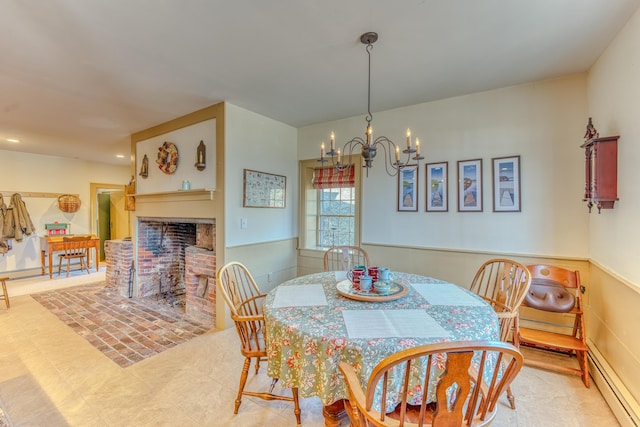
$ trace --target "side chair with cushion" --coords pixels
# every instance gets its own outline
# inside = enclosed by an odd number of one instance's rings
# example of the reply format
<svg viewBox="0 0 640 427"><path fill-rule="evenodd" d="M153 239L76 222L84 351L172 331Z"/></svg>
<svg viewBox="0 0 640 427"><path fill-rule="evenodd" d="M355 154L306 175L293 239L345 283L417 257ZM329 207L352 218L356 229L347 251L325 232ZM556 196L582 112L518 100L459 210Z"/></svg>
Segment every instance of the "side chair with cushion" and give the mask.
<svg viewBox="0 0 640 427"><path fill-rule="evenodd" d="M498 317L500 325L500 340L506 342L512 342L518 346L519 310L531 283L531 276L529 270L523 265L515 261L506 259L493 259L484 263L477 272L472 282L470 290L478 295L492 306ZM515 410L515 398L509 388L507 394L511 407Z"/></svg>
<svg viewBox="0 0 640 427"><path fill-rule="evenodd" d="M251 274L245 266L238 262L230 262L219 269L217 275L217 286L230 310L241 344L240 350L245 359L240 379L240 383L235 405L234 414L238 413L243 395L256 397L267 400L280 400L293 402L297 425L300 425L300 412L297 388L292 388L292 397L273 394L273 389L278 379L273 379L269 392L253 392L244 390L251 362L255 358L255 372L258 373L260 361L267 361L264 316L262 311L263 301L266 295L261 293Z"/></svg>
<svg viewBox="0 0 640 427"><path fill-rule="evenodd" d="M70 267L72 259L78 259L80 263L80 270L86 270L88 275L90 273L87 260L88 250L87 242L91 240L91 236L65 236L63 239L63 253L59 254L58 275L60 275L61 268L63 260L67 260L66 274L67 278L69 275Z"/></svg>
<svg viewBox="0 0 640 427"><path fill-rule="evenodd" d="M324 271L342 271L351 270L354 266L361 265L367 267L370 265L368 253L363 249L357 246L333 246L325 251L324 256Z"/></svg>
<svg viewBox="0 0 640 427"><path fill-rule="evenodd" d="M522 319L523 325L519 330L519 340L522 344L548 350L566 353L577 357L579 369L527 359L525 364L539 367L580 375L585 386L589 387L589 377L586 339L582 298L582 288L579 272L548 265L529 265L528 268L532 276L532 284L524 300L523 306L535 310L530 313L544 314L544 320L536 315L537 319Z"/></svg>
<svg viewBox="0 0 640 427"><path fill-rule="evenodd" d="M480 426L489 425L496 415L498 398L518 374L523 364L523 358L518 349L509 343L481 341L459 341L434 343L406 349L385 358L374 368L363 390L356 371L353 367L343 362L338 363L348 385L349 401L344 404L352 426L358 427L373 426L402 426L406 424L413 426ZM396 399L387 393L390 382L403 384L398 398L399 402L395 408L387 406ZM439 378L429 380L432 367L437 364L445 364L445 370ZM419 405L408 404L409 397L418 393ZM421 377L421 384L412 384L410 378ZM427 402L430 395L435 396L435 402ZM373 399L377 389L380 400Z"/></svg>

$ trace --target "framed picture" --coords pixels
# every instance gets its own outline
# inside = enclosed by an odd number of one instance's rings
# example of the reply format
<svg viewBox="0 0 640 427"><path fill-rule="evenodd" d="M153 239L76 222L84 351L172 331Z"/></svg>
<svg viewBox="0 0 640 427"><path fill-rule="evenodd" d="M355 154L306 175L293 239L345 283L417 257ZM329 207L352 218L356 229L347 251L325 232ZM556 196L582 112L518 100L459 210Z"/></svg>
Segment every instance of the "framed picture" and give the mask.
<svg viewBox="0 0 640 427"><path fill-rule="evenodd" d="M472 160L458 161L458 212L480 212L483 210L482 197L482 159L476 159Z"/></svg>
<svg viewBox="0 0 640 427"><path fill-rule="evenodd" d="M251 170L244 169L244 188L243 207L278 208L284 208L286 197L286 177L284 176Z"/></svg>
<svg viewBox="0 0 640 427"><path fill-rule="evenodd" d="M520 212L521 208L520 193L521 193L520 180L520 156L493 158L492 172L493 178L493 212Z"/></svg>
<svg viewBox="0 0 640 427"><path fill-rule="evenodd" d="M418 165L407 165L398 172L398 211L418 211Z"/></svg>
<svg viewBox="0 0 640 427"><path fill-rule="evenodd" d="M448 162L442 162L438 163L426 163L426 211L431 212L444 212L448 211Z"/></svg>

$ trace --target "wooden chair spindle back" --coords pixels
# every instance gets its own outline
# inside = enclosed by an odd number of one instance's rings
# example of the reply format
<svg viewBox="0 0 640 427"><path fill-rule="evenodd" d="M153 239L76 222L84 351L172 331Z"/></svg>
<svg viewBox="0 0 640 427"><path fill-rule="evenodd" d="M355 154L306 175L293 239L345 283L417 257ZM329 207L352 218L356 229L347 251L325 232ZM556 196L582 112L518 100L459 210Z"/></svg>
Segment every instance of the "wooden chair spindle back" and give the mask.
<svg viewBox="0 0 640 427"><path fill-rule="evenodd" d="M335 246L326 250L324 254L324 271L347 271L358 265L363 265L367 268L370 264L368 255L365 250L357 246Z"/></svg>
<svg viewBox="0 0 640 427"><path fill-rule="evenodd" d="M470 290L480 296L494 308L499 318L502 341L508 341L512 330L516 324L516 319L518 315L518 310L524 299L531 282L531 275L525 266L515 261L504 259L494 259L486 262L480 267L475 276L471 285Z"/></svg>
<svg viewBox="0 0 640 427"><path fill-rule="evenodd" d="M382 360L373 370L367 382L366 390L362 389L355 369L342 361L339 366L347 382L350 400L345 405L352 423L356 427L372 425L401 427L406 423L419 426L472 426L488 424L495 416L497 409L496 404L501 393L507 389L522 367L523 357L515 347L508 343L480 341L446 342L423 345L398 352ZM394 410L387 414L388 383L398 376L402 378L400 401ZM436 381L430 380L432 365L445 364L445 371ZM416 393L422 393L420 406L408 404L408 397ZM410 380L418 374L424 379L420 385L411 385ZM375 406L375 389L382 389L378 410ZM434 390L436 402L427 402L427 398Z"/></svg>

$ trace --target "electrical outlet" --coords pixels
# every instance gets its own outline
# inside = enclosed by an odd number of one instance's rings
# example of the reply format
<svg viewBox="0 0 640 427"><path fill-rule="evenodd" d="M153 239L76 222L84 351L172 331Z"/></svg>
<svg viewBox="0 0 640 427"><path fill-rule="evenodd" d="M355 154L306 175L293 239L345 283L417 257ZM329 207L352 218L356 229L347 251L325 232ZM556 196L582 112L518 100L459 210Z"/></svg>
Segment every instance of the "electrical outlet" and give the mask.
<svg viewBox="0 0 640 427"><path fill-rule="evenodd" d="M240 223L241 229L247 229L247 218L241 218L241 225Z"/></svg>

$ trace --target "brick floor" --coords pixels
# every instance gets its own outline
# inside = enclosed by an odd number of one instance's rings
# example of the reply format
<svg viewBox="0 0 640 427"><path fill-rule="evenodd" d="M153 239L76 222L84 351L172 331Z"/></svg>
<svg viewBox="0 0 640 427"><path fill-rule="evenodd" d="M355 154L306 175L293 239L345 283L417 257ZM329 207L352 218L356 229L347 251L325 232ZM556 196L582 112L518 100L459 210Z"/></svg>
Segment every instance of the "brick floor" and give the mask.
<svg viewBox="0 0 640 427"><path fill-rule="evenodd" d="M149 299L128 299L109 289L102 283L98 283L51 291L32 295L32 297L105 355L123 368L152 356L208 331L209 327L185 316L183 309L171 307L167 304Z"/></svg>

